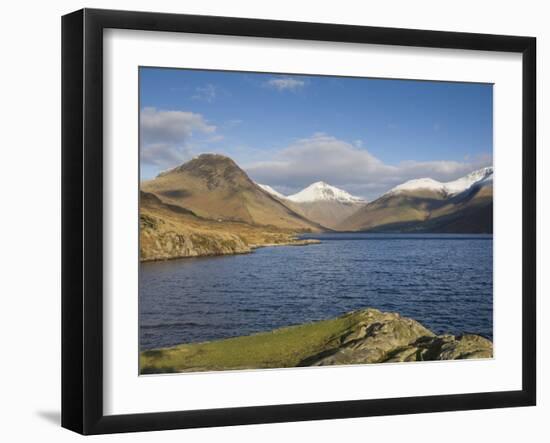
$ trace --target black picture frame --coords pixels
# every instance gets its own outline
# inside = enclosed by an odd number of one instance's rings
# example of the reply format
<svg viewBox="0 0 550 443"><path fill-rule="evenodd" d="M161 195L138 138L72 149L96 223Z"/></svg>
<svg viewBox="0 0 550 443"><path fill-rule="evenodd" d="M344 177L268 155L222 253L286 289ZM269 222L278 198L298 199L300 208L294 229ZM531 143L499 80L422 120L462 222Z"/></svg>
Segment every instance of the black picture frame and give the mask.
<svg viewBox="0 0 550 443"><path fill-rule="evenodd" d="M311 420L525 406L536 405L536 38L525 37L417 30L237 18L89 9L83 9L64 16L62 20L62 426L82 434L96 434ZM522 54L523 73L522 122L523 187L522 328L522 390L493 392L299 404L289 404L122 415L103 415L103 300L102 296L103 242L103 146L103 30L110 28L308 40L509 52Z"/></svg>

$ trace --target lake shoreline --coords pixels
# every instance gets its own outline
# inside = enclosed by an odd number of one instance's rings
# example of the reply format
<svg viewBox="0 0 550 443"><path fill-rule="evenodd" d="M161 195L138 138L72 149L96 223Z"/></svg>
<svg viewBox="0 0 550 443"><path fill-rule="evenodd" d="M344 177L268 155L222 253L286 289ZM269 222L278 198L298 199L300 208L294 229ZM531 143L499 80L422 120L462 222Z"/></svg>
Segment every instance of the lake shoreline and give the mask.
<svg viewBox="0 0 550 443"><path fill-rule="evenodd" d="M200 251L196 254L192 255L177 255L162 257L145 258L140 258L140 263L160 262L167 261L190 258L199 258L216 257L236 255L249 254L253 253L257 249L268 247L287 246L304 246L318 244L322 242L317 239L302 239L296 237L286 241L255 244L246 245L246 247L242 249L236 249L232 250L208 252Z"/></svg>
<svg viewBox="0 0 550 443"><path fill-rule="evenodd" d="M147 350L140 353L140 373L145 374L276 368L345 365L355 364L493 358L493 343L480 335L471 334L455 335L437 335L417 321L394 312L384 312L371 308L367 308L349 312L338 317L281 328L266 332L224 339Z"/></svg>
<svg viewBox="0 0 550 443"><path fill-rule="evenodd" d="M492 274L491 270L492 240L478 241L479 235L469 239L424 235L419 239L417 235L376 235L373 242L370 234L306 233L293 236L292 246L298 239L317 239L322 243L309 247L290 247L276 248L263 245L287 243L288 235L275 237L250 253L203 257L193 260L162 260L140 264L140 349L145 350L174 346L181 343L196 343L247 335L291 325L329 318L367 306L413 318L437 334L474 333L493 339ZM266 236L258 237L247 245L258 245Z"/></svg>

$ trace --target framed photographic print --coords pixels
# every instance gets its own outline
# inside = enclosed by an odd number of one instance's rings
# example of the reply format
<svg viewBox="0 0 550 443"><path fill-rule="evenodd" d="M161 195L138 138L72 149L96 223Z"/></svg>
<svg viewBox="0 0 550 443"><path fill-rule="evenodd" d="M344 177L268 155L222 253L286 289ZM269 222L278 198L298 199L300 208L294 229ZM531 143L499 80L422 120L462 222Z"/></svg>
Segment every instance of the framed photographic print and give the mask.
<svg viewBox="0 0 550 443"><path fill-rule="evenodd" d="M536 43L534 38L250 19L84 9L62 17L62 159L63 163L62 426L84 434L93 434L535 405L536 397L536 292L535 77Z"/></svg>

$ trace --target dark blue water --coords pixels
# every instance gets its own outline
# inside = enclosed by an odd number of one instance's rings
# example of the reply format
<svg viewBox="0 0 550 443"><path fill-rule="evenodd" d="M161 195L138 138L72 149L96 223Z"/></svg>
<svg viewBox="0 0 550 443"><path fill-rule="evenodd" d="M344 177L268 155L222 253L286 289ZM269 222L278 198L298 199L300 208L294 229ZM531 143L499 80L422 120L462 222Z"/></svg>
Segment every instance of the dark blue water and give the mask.
<svg viewBox="0 0 550 443"><path fill-rule="evenodd" d="M492 339L492 235L475 235L337 234L309 235L322 241L320 245L258 248L253 254L147 263L140 264L140 349L145 349L238 336L295 324L334 317L351 310L368 307L397 312L417 320L436 333L477 333Z"/></svg>

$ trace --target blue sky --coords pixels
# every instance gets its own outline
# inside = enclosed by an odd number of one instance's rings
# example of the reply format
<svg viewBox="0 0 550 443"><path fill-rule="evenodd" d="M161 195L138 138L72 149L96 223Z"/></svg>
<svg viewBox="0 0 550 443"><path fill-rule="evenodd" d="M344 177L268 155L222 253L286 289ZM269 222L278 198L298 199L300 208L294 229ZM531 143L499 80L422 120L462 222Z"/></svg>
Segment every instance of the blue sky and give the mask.
<svg viewBox="0 0 550 443"><path fill-rule="evenodd" d="M451 180L480 167L492 164L492 85L442 82L292 75L151 68L140 68L141 179L153 178L159 171L178 165L203 152L214 152L231 156L256 182L268 184L285 193L293 193L314 181L323 180L357 195L371 199L405 180L427 176L440 180Z"/></svg>

